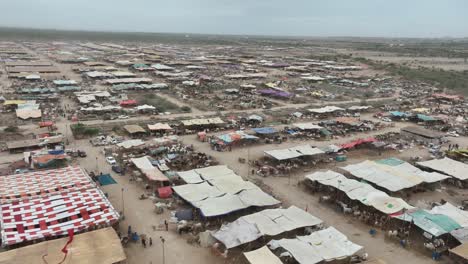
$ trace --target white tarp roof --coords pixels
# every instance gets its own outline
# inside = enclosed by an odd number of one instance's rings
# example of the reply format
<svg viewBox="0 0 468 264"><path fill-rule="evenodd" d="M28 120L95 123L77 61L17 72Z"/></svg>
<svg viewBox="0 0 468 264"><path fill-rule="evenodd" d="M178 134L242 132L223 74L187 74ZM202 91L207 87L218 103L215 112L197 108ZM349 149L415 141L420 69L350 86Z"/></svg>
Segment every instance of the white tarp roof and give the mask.
<svg viewBox="0 0 468 264"><path fill-rule="evenodd" d="M260 248L259 249L248 252L243 253L247 260L252 264L282 264L281 260L275 255L271 252L267 246L264 246Z"/></svg>
<svg viewBox="0 0 468 264"><path fill-rule="evenodd" d="M145 144L145 142L140 139L134 139L132 140L127 140L117 144L118 147L121 147L127 149L134 147L140 146Z"/></svg>
<svg viewBox="0 0 468 264"><path fill-rule="evenodd" d="M347 109L349 110L365 110L373 107L371 106L352 106Z"/></svg>
<svg viewBox="0 0 468 264"><path fill-rule="evenodd" d="M234 172L225 165L217 165L215 166L211 166L194 170L195 172L201 176L206 180L209 180L214 179L218 177L231 174L235 174Z"/></svg>
<svg viewBox="0 0 468 264"><path fill-rule="evenodd" d="M365 205L370 206L386 214L391 214L399 212L405 209L411 209L413 207L400 198L392 197L383 192L372 187L371 185L347 178L341 174L333 171L327 171L323 172L316 172L305 177L307 179L318 182L324 185L331 186L344 192L350 199L359 201Z"/></svg>
<svg viewBox="0 0 468 264"><path fill-rule="evenodd" d="M291 126L294 127L295 127L301 130L319 130L323 128L323 127L320 126L312 123L296 123Z"/></svg>
<svg viewBox="0 0 468 264"><path fill-rule="evenodd" d="M224 215L253 206L262 207L267 206L271 206L279 204L280 202L269 195L265 193L259 189L252 189L250 190L245 190L235 195L230 194L226 194L220 197L210 198L194 203L194 206L200 209L202 213L205 217L210 217Z"/></svg>
<svg viewBox="0 0 468 264"><path fill-rule="evenodd" d="M337 260L352 256L362 249L362 246L353 243L343 234L334 228L330 226L329 228L315 232L308 236L299 236L294 239L289 239L273 240L268 243L269 247L274 250L281 247L287 251L295 258L298 263L305 264L315 264L324 261L328 262L329 261Z"/></svg>
<svg viewBox="0 0 468 264"><path fill-rule="evenodd" d="M25 109L16 109L16 116L21 119L38 118L42 117L42 113L40 109L31 109L27 108Z"/></svg>
<svg viewBox="0 0 468 264"><path fill-rule="evenodd" d="M312 147L309 145L300 145L298 146L297 146L289 148L289 149L294 151L294 150L300 153L304 156L311 156L320 154L324 154L325 152L318 148Z"/></svg>
<svg viewBox="0 0 468 264"><path fill-rule="evenodd" d="M223 124L225 123L221 118L217 117L215 118L204 118L198 119L182 120L181 122L184 126L199 125L219 124Z"/></svg>
<svg viewBox="0 0 468 264"><path fill-rule="evenodd" d="M309 112L314 113L320 114L323 113L329 113L337 111L342 111L346 109L344 109L339 107L333 106L327 106L320 108L308 109Z"/></svg>
<svg viewBox="0 0 468 264"><path fill-rule="evenodd" d="M186 201L192 203L206 199L206 198L222 196L224 193L219 190L215 187L211 185L206 182L195 184L188 184L177 186L172 187L174 191L182 198Z"/></svg>
<svg viewBox="0 0 468 264"><path fill-rule="evenodd" d="M430 213L435 214L442 214L447 216L451 218L461 226L464 227L468 227L468 212L460 209L451 204L451 203L448 202L443 205L439 206L436 206L431 209Z"/></svg>
<svg viewBox="0 0 468 264"><path fill-rule="evenodd" d="M157 123L153 125L149 124L147 125L149 130L172 130L172 128L169 124L165 123Z"/></svg>
<svg viewBox="0 0 468 264"><path fill-rule="evenodd" d="M360 163L349 165L341 168L349 172L354 176L365 180L371 182L388 190L394 192L404 189L413 187L423 182L422 178L414 174L409 173L401 170L396 169L394 166L390 166L372 161L367 160Z"/></svg>
<svg viewBox="0 0 468 264"><path fill-rule="evenodd" d="M144 157L136 158L132 158L131 161L137 168L141 170L141 171L149 180L156 181L168 181L169 179L158 169L153 166L150 161L148 156L142 156Z"/></svg>
<svg viewBox="0 0 468 264"><path fill-rule="evenodd" d="M302 156L302 154L296 151L288 149L280 149L278 150L274 150L264 151L264 153L278 160L284 160L296 158Z"/></svg>
<svg viewBox="0 0 468 264"><path fill-rule="evenodd" d="M442 159L435 159L427 161L421 162L417 162L418 165L437 171L447 174L453 177L461 180L465 180L468 179L468 165L461 162L456 161L452 159L446 157Z"/></svg>
<svg viewBox="0 0 468 264"><path fill-rule="evenodd" d="M204 181L200 176L200 175L193 170L191 170L187 171L177 172L178 176L184 180L185 182L189 184L200 183Z"/></svg>
<svg viewBox="0 0 468 264"><path fill-rule="evenodd" d="M218 165L204 168L181 172L177 173L181 178L185 180L188 184L173 187L174 191L185 200L189 202L194 206L200 209L203 215L207 217L222 215L253 206L261 207L279 204L280 202L261 190L258 186L248 181L244 181L240 176L236 174L225 165Z"/></svg>
<svg viewBox="0 0 468 264"><path fill-rule="evenodd" d="M144 104L145 105L140 105L134 108L137 110L153 110L157 109L155 107L150 105Z"/></svg>
<svg viewBox="0 0 468 264"><path fill-rule="evenodd" d="M264 153L278 160L284 160L305 156L311 156L326 153L318 148L311 147L310 145L299 145L301 146L297 146L285 149L274 150L264 151Z"/></svg>
<svg viewBox="0 0 468 264"><path fill-rule="evenodd" d="M213 235L216 239L220 241L228 248L232 248L255 240L261 236L275 236L285 232L297 229L303 227L315 226L321 224L322 221L314 216L292 205L289 209L269 209L241 217L234 222L224 225L216 232ZM252 233L250 235L246 234L243 225L253 226L256 228L248 230ZM246 240L245 237L250 237L252 240Z"/></svg>

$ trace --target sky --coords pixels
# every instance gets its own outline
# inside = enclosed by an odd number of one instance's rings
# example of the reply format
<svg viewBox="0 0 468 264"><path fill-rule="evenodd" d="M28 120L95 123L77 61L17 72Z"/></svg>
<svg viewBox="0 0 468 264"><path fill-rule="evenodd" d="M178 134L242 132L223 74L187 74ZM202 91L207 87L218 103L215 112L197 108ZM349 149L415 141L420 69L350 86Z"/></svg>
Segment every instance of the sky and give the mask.
<svg viewBox="0 0 468 264"><path fill-rule="evenodd" d="M334 36L389 37L468 37L468 0L462 0L163 0L0 0L0 26L34 28L103 31L196 33L211 34L260 35L295 36L316 36L321 37Z"/></svg>

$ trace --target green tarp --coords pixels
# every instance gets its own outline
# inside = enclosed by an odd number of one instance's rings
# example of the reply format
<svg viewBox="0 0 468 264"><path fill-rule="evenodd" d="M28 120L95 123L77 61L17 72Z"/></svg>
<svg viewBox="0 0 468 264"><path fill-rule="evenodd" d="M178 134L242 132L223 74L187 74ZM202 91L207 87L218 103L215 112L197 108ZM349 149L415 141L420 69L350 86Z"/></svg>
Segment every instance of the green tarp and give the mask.
<svg viewBox="0 0 468 264"><path fill-rule="evenodd" d="M400 219L408 222L412 222L426 232L431 234L436 237L450 232L461 227L458 223L448 216L440 214L432 214L424 210L420 209L413 212L408 212L403 214L396 217Z"/></svg>
<svg viewBox="0 0 468 264"><path fill-rule="evenodd" d="M383 159L375 161L380 164L391 166L396 166L400 165L404 163L405 162L397 158L390 158L386 159Z"/></svg>

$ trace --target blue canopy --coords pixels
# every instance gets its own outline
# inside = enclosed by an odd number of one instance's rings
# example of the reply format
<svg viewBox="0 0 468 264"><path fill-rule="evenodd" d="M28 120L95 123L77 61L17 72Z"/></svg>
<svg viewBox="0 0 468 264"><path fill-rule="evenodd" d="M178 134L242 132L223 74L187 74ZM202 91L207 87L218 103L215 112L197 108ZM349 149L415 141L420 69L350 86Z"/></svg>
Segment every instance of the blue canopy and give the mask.
<svg viewBox="0 0 468 264"><path fill-rule="evenodd" d="M272 127L263 127L261 128L253 128L252 130L258 134L273 134L278 132L277 129L276 129Z"/></svg>
<svg viewBox="0 0 468 264"><path fill-rule="evenodd" d="M436 119L430 116L425 115L421 114L417 114L417 118L420 120L425 121L435 121Z"/></svg>
<svg viewBox="0 0 468 264"><path fill-rule="evenodd" d="M409 114L404 112L396 111L391 111L390 114L395 117L408 117L411 115Z"/></svg>
<svg viewBox="0 0 468 264"><path fill-rule="evenodd" d="M116 184L117 182L112 178L113 177L109 174L98 175L98 180L101 186L109 185L112 184Z"/></svg>

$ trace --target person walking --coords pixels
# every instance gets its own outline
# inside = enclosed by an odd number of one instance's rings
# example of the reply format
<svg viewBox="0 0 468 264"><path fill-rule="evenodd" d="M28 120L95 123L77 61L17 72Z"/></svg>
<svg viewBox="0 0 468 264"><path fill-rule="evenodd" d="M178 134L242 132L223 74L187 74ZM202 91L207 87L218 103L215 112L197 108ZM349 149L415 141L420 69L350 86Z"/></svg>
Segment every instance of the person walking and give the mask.
<svg viewBox="0 0 468 264"><path fill-rule="evenodd" d="M153 243L152 239L153 238L149 237L149 246L151 247Z"/></svg>
<svg viewBox="0 0 468 264"><path fill-rule="evenodd" d="M146 240L143 236L141 239L143 247L146 248Z"/></svg>
<svg viewBox="0 0 468 264"><path fill-rule="evenodd" d="M164 223L166 231L168 231L168 223L166 219L164 222Z"/></svg>

